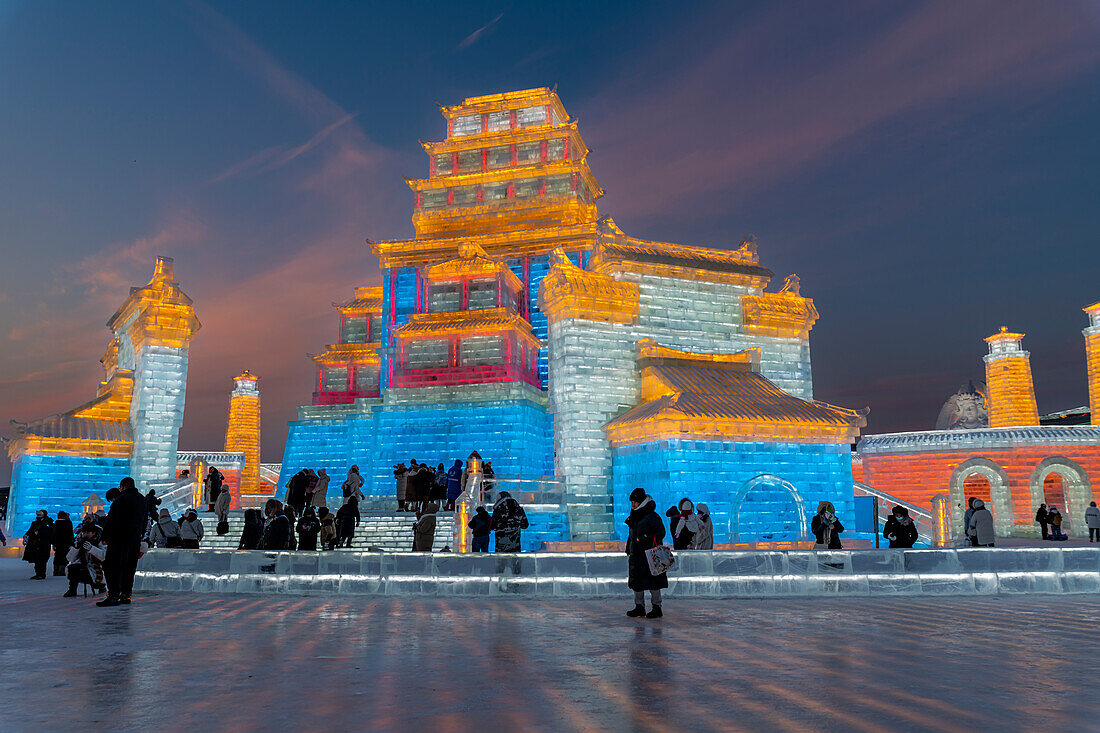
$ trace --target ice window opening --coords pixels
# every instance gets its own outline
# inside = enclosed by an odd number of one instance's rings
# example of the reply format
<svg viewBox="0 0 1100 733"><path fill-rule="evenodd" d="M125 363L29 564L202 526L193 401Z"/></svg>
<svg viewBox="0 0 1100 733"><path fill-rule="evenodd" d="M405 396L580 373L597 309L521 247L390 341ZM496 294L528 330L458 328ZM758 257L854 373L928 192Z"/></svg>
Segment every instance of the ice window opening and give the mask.
<svg viewBox="0 0 1100 733"><path fill-rule="evenodd" d="M460 301L461 291L458 283L441 283L430 286L428 297L428 312L445 312L456 311L460 309Z"/></svg>
<svg viewBox="0 0 1100 733"><path fill-rule="evenodd" d="M436 175L447 175L452 173L453 169L453 156L450 152L443 154L438 154L434 156L435 168Z"/></svg>
<svg viewBox="0 0 1100 733"><path fill-rule="evenodd" d="M472 115L455 118L453 125L453 134L456 136L462 136L474 134L481 132L482 124L481 119L481 115Z"/></svg>
<svg viewBox="0 0 1100 733"><path fill-rule="evenodd" d="M345 344L364 343L367 341L367 318L364 316L349 316L344 318L343 323L341 342Z"/></svg>
<svg viewBox="0 0 1100 733"><path fill-rule="evenodd" d="M445 339L434 339L432 340L421 340L409 342L406 351L406 357L405 362L408 369L431 369L444 368L450 365L450 342Z"/></svg>
<svg viewBox="0 0 1100 733"><path fill-rule="evenodd" d="M548 119L547 112L547 107L543 105L522 108L516 111L516 123L518 128L523 128L533 126L546 124Z"/></svg>
<svg viewBox="0 0 1100 733"><path fill-rule="evenodd" d="M494 278L480 278L470 280L468 286L468 300L467 309L472 310L495 308L497 305L497 280Z"/></svg>
<svg viewBox="0 0 1100 733"><path fill-rule="evenodd" d="M511 129L511 112L508 111L490 113L488 117L488 131L493 132L502 131Z"/></svg>
<svg viewBox="0 0 1100 733"><path fill-rule="evenodd" d="M355 367L355 390L362 392L378 392L380 388L380 372L378 368L365 365Z"/></svg>
<svg viewBox="0 0 1100 733"><path fill-rule="evenodd" d="M484 366L502 364L503 360L502 345L503 341L501 335L493 335L489 336L473 336L464 338L460 343L460 360L461 366Z"/></svg>
<svg viewBox="0 0 1100 733"><path fill-rule="evenodd" d="M490 169L498 169L507 167L511 165L511 146L496 146L488 149L487 156L487 167Z"/></svg>
<svg viewBox="0 0 1100 733"><path fill-rule="evenodd" d="M347 390L348 382L348 371L346 366L326 366L322 368L322 391L329 392L341 392Z"/></svg>

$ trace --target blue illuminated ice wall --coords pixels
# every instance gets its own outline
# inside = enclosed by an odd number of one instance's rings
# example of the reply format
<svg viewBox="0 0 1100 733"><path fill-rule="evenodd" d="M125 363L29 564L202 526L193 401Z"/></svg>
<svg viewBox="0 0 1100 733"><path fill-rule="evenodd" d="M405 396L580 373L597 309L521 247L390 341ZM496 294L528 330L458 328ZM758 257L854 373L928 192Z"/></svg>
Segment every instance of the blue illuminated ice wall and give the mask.
<svg viewBox="0 0 1100 733"><path fill-rule="evenodd" d="M667 509L686 497L697 503L705 503L711 511L716 542L745 542L798 539L798 502L804 506L807 526L821 500L832 502L843 525L854 529L854 513L851 450L847 445L808 443L781 443L704 440L666 440L612 449L612 478L616 536L625 540L626 528L623 522L630 510L628 496L635 487L643 487L655 500L662 519ZM729 520L736 502L738 510L738 538L730 540ZM743 499L736 501L746 489ZM761 476L772 477L753 481Z"/></svg>
<svg viewBox="0 0 1100 733"><path fill-rule="evenodd" d="M20 489L11 493L8 511L9 526L15 536L21 536L33 521L36 510L45 509L55 520L59 509L68 512L76 525L82 515L82 504L92 493L104 500L109 489L118 487L121 479L130 474L130 462L128 458L117 458L71 455L25 454L16 458L13 466L12 485Z"/></svg>

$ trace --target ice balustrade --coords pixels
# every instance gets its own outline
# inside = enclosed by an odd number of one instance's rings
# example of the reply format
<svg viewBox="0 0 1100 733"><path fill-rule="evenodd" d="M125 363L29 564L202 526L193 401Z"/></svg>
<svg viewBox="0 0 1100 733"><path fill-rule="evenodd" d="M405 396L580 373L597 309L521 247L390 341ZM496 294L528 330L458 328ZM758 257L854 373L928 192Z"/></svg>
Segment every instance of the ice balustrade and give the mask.
<svg viewBox="0 0 1100 733"><path fill-rule="evenodd" d="M935 522L932 512L879 490L862 482L855 481L852 486L856 496L872 496L878 498L878 519L881 527L890 516L893 506L901 506L906 508L918 531L918 540L933 545L933 529Z"/></svg>

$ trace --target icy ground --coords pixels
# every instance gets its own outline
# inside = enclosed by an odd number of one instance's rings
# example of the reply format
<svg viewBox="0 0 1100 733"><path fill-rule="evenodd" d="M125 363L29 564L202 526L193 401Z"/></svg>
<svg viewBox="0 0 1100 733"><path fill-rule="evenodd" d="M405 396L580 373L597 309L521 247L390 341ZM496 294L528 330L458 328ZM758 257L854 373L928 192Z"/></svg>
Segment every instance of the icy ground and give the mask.
<svg viewBox="0 0 1100 733"><path fill-rule="evenodd" d="M1100 688L1096 685L1099 597L1068 596L668 602L664 620L638 621L623 617L630 601L490 601L470 599L333 598L144 594L130 608L98 609L90 598L63 599L63 579L30 582L31 567L19 560L0 559L0 730L188 730L645 731L668 730L1094 730L1100 727Z"/></svg>

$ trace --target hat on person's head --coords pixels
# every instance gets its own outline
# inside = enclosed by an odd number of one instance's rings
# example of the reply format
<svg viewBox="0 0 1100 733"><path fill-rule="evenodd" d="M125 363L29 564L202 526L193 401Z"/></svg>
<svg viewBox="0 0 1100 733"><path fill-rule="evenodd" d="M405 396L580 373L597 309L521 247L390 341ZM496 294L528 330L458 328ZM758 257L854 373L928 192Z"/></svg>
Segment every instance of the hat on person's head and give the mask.
<svg viewBox="0 0 1100 733"><path fill-rule="evenodd" d="M633 503L641 503L646 498L646 493L644 489L639 487L634 489L629 496L629 500Z"/></svg>
<svg viewBox="0 0 1100 733"><path fill-rule="evenodd" d="M171 517L170 511L166 508L162 508L159 512L159 519L170 519Z"/></svg>

